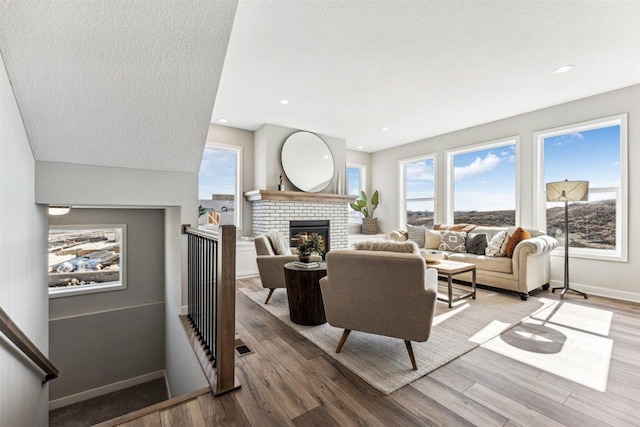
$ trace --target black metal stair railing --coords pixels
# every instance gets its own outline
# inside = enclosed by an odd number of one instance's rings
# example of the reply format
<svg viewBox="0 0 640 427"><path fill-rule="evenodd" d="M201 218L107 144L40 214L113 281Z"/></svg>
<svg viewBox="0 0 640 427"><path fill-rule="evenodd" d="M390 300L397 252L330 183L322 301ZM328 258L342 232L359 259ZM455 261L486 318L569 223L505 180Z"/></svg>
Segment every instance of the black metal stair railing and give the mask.
<svg viewBox="0 0 640 427"><path fill-rule="evenodd" d="M235 362L235 284L236 226L219 226L218 232L214 233L191 227L186 227L185 231L188 237L188 321L208 359L210 364L215 368L215 381L212 385L213 392L217 395L239 387L234 374Z"/></svg>

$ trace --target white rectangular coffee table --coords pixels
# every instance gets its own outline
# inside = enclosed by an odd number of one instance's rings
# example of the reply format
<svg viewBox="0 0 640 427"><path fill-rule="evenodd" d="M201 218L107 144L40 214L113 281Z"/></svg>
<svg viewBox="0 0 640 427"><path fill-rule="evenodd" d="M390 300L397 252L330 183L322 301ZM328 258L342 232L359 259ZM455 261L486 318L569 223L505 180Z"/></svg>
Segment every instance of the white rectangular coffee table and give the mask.
<svg viewBox="0 0 640 427"><path fill-rule="evenodd" d="M448 298L445 298L438 296L438 300L448 302L448 307L452 308L452 303L468 297L476 298L476 268L475 264L446 260L442 260L437 263L427 263L427 268L434 268L438 270L438 277L443 276L447 278L447 292ZM469 271L472 272L472 286L470 292L466 292L453 298L453 289L452 279L455 275ZM459 288L454 288L457 290L463 290Z"/></svg>

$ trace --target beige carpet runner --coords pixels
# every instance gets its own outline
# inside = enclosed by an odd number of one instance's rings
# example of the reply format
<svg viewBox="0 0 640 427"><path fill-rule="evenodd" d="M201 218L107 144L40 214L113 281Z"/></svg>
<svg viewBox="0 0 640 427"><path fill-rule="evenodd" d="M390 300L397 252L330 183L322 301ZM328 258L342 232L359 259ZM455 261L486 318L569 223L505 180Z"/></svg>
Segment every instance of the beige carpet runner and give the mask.
<svg viewBox="0 0 640 427"><path fill-rule="evenodd" d="M434 322L429 340L423 343L413 343L413 348L418 366L418 371L413 371L403 340L353 331L339 354L334 352L343 330L331 326L327 323L319 326L301 326L290 321L286 290L280 288L274 294L268 305L263 304L269 291L247 292L247 296L270 313L295 330L382 393L389 394L471 350L519 323L526 317L543 308L543 302L533 296L527 301L523 301L515 294L494 292L478 289L477 300L468 299L461 301L449 310L445 302L438 302Z"/></svg>

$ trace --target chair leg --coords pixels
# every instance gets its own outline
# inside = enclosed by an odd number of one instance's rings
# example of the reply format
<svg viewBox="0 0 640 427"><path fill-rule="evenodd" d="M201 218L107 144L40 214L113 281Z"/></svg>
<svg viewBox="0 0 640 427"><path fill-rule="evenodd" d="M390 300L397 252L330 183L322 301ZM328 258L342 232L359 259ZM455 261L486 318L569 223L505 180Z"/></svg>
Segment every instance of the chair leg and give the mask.
<svg viewBox="0 0 640 427"><path fill-rule="evenodd" d="M336 350L336 353L340 353L341 350L349 335L351 331L352 330L345 329L343 333L339 343Z"/></svg>
<svg viewBox="0 0 640 427"><path fill-rule="evenodd" d="M417 365L414 354L412 349L412 345L410 341L406 340L404 341L411 361L413 371L414 370L418 370Z"/></svg>
<svg viewBox="0 0 640 427"><path fill-rule="evenodd" d="M275 288L271 288L265 302L265 305L268 304L268 303L272 296L275 290Z"/></svg>

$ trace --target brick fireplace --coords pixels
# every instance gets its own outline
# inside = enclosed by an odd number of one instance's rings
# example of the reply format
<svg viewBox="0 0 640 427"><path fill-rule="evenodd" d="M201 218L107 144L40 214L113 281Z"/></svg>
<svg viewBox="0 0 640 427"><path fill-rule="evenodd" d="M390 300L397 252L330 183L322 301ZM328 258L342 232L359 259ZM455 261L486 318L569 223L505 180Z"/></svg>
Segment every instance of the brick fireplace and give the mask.
<svg viewBox="0 0 640 427"><path fill-rule="evenodd" d="M355 196L320 193L310 193L286 191L256 190L245 193L245 198L252 203L252 235L256 236L271 230L277 230L290 240L290 221L316 221L329 220L329 233L330 249L348 248L348 203L355 200Z"/></svg>

